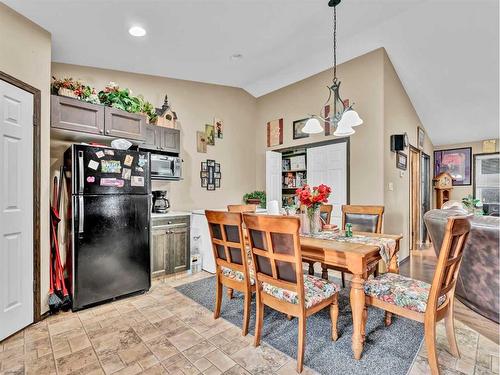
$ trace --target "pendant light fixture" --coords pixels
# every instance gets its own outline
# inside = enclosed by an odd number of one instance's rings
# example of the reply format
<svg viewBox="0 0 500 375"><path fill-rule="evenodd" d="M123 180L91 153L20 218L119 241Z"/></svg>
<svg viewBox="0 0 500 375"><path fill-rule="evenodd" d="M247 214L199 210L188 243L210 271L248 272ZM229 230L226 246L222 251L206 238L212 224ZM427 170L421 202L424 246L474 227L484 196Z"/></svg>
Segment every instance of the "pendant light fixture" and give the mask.
<svg viewBox="0 0 500 375"><path fill-rule="evenodd" d="M309 134L321 133L323 129L319 120L332 124L335 129L333 135L343 137L351 135L355 133L354 127L362 124L363 121L358 114L352 107L352 105L347 105L348 101L344 101L340 95L340 82L337 77L337 42L336 35L337 23L336 6L340 4L341 0L329 0L328 5L334 9L334 52L333 81L331 86L326 86L329 90L329 96L323 107L320 115L311 115L302 130L302 132ZM330 114L327 116L322 113L328 104L330 109Z"/></svg>

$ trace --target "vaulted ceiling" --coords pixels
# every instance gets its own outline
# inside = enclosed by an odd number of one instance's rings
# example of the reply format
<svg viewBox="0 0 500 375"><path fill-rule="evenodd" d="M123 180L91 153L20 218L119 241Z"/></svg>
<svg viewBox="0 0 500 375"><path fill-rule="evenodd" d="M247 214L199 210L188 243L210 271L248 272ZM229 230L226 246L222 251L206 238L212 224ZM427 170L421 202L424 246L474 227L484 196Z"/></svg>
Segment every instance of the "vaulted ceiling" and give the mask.
<svg viewBox="0 0 500 375"><path fill-rule="evenodd" d="M40 25L52 33L54 61L185 79L240 87L257 97L332 67L332 12L325 0L175 0L168 1L94 0L2 0L8 5ZM499 137L499 5L497 0L343 0L338 9L338 47L340 63L379 47L385 48L433 143L437 145ZM132 38L127 31L133 25L141 25L148 31L144 38ZM243 54L243 59L231 59L232 54Z"/></svg>

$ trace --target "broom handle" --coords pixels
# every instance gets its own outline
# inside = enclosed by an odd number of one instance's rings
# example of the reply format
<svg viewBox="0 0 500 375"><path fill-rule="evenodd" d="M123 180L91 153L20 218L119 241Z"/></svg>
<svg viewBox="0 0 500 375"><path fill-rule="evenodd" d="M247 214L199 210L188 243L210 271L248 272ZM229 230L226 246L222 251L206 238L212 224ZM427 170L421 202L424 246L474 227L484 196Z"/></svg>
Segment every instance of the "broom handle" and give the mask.
<svg viewBox="0 0 500 375"><path fill-rule="evenodd" d="M68 295L68 293L65 284L60 257L59 248L57 238L55 240L56 260L59 276L62 287L63 294L64 296ZM53 230L55 236L55 228L53 224Z"/></svg>

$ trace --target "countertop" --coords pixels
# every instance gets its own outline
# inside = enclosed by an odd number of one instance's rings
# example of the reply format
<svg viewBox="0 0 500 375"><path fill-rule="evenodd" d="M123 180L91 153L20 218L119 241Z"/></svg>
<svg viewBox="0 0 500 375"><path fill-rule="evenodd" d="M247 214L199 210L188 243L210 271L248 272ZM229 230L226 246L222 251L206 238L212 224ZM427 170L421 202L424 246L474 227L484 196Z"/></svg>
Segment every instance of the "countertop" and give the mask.
<svg viewBox="0 0 500 375"><path fill-rule="evenodd" d="M170 211L166 213L151 213L151 218L160 218L175 217L186 216L190 216L191 214L190 212L180 211Z"/></svg>

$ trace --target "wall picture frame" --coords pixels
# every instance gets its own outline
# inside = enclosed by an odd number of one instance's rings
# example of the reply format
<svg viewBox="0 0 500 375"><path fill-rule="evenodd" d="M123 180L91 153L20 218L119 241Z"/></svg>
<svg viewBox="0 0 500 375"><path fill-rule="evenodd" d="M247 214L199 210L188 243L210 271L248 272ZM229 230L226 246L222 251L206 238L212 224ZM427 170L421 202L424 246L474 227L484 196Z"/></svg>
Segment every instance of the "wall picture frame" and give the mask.
<svg viewBox="0 0 500 375"><path fill-rule="evenodd" d="M214 125L210 124L206 124L205 127L206 144L209 145L214 146L215 144L215 130Z"/></svg>
<svg viewBox="0 0 500 375"><path fill-rule="evenodd" d="M419 126L417 126L417 143L418 149L422 150L424 149L425 137L425 133L424 129Z"/></svg>
<svg viewBox="0 0 500 375"><path fill-rule="evenodd" d="M283 118L282 118L271 121L270 120L267 124L267 147L271 147L283 144Z"/></svg>
<svg viewBox="0 0 500 375"><path fill-rule="evenodd" d="M309 137L309 134L302 132L302 130L304 127L309 118L304 118L304 119L293 121L292 132L293 130L293 139L300 139Z"/></svg>
<svg viewBox="0 0 500 375"><path fill-rule="evenodd" d="M403 170L407 170L407 163L408 159L407 155L403 152L402 151L398 151L396 154L396 167L399 169Z"/></svg>
<svg viewBox="0 0 500 375"><path fill-rule="evenodd" d="M462 148L448 149L434 151L434 178L441 173L446 172L452 176L453 180L453 186L468 186L472 184L472 147L466 147Z"/></svg>

